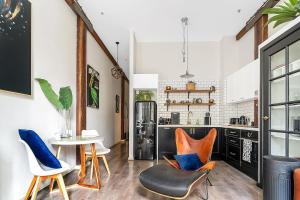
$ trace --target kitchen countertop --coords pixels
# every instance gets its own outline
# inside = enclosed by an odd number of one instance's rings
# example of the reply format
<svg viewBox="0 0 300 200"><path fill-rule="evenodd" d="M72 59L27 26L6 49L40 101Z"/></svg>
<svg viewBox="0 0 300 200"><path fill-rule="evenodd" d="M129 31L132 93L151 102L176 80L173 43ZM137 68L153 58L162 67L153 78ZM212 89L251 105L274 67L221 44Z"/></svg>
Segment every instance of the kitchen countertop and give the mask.
<svg viewBox="0 0 300 200"><path fill-rule="evenodd" d="M169 125L158 125L158 127L173 128L180 127L184 128L203 127L221 128L226 128L235 129L244 130L255 131L259 131L259 128L249 127L238 126L222 125L197 125L193 124L189 125L179 124L171 124Z"/></svg>

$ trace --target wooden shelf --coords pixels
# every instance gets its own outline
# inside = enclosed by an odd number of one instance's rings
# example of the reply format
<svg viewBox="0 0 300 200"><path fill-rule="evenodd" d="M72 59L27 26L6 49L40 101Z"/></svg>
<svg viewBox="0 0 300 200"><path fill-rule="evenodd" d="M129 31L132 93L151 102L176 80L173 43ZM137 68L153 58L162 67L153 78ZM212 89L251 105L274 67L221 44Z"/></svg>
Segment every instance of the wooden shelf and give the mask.
<svg viewBox="0 0 300 200"><path fill-rule="evenodd" d="M209 89L203 89L201 90L166 90L163 92L168 93L209 93L216 92Z"/></svg>
<svg viewBox="0 0 300 200"><path fill-rule="evenodd" d="M170 104L166 103L163 105L168 106L208 106L215 105L215 103L168 103Z"/></svg>

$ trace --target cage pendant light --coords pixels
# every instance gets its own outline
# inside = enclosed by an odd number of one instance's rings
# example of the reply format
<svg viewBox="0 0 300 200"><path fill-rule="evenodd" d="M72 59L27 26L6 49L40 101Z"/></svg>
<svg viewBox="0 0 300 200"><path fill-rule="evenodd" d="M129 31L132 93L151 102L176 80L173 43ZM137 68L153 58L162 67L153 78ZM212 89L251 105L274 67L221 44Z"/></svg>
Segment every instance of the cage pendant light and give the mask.
<svg viewBox="0 0 300 200"><path fill-rule="evenodd" d="M121 78L123 73L122 69L119 67L118 58L118 50L119 42L116 42L117 50L117 65L116 65L111 69L111 73L114 78L117 79Z"/></svg>

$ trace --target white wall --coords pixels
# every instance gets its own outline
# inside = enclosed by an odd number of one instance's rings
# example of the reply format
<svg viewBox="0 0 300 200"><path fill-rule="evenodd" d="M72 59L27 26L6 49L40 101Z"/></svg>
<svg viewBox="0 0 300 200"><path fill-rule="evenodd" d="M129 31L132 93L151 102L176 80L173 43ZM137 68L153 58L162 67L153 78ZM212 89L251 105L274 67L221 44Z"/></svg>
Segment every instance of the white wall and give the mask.
<svg viewBox="0 0 300 200"><path fill-rule="evenodd" d="M220 47L221 55L221 60L222 78L225 78L229 75L240 69L246 65L254 61L254 28L252 28L239 40L237 41L235 37L236 36L227 36L223 38L220 42L221 43Z"/></svg>
<svg viewBox="0 0 300 200"><path fill-rule="evenodd" d="M1 180L0 187L0 199L9 199L14 200L23 197L30 183L32 176L30 173L25 149L19 142L18 129L22 128L29 129L34 129L46 142L54 133L58 127L58 119L59 115L46 99L42 93L38 85L34 80L33 85L33 97L28 97L0 92L0 111L1 109L0 122L1 137L0 144L0 160L1 164L0 171L0 176ZM71 86L75 98L76 51L76 17L66 4L65 1L57 0L32 0L32 74L33 78L41 77L45 78L51 82L56 90L63 86ZM73 165L75 164L75 154L74 148L70 148L68 157L65 157L67 162ZM73 130L75 130L75 100L73 106ZM62 153L67 153L65 148Z"/></svg>
<svg viewBox="0 0 300 200"><path fill-rule="evenodd" d="M135 34L133 30L130 31L129 46L129 84L129 131L129 160L133 160L134 158L134 154L133 156L134 150L133 151L134 146L133 144L134 140L133 136L134 132L134 90L133 86L134 76L136 69L136 53L137 55L136 41Z"/></svg>
<svg viewBox="0 0 300 200"><path fill-rule="evenodd" d="M105 138L104 143L108 148L120 141L121 137L121 112L115 114L115 96L118 94L120 98L120 104L121 102L121 79L114 79L111 75L111 69L113 65L88 31L87 38L87 63L95 69L100 73L100 80L99 103L99 109L91 108L87 107L87 129L95 129ZM121 103L119 107L121 109Z"/></svg>
<svg viewBox="0 0 300 200"><path fill-rule="evenodd" d="M136 69L135 73L140 73L159 74L159 80L178 80L182 79L179 76L185 73L186 68L186 64L182 62L182 56L181 51L182 47L182 43L137 43L136 52ZM192 79L199 80L212 80L219 79L221 75L220 60L220 42L189 42L189 60L190 72L196 76Z"/></svg>
<svg viewBox="0 0 300 200"><path fill-rule="evenodd" d="M33 93L32 97L28 97L4 92L0 92L0 128L1 132L0 149L0 160L1 164L0 171L0 199L21 199L25 194L32 178L29 168L27 158L24 147L19 142L18 129L22 128L35 130L47 144L51 150L56 150L46 141L52 137L59 127L59 115L53 107L46 99L41 91L37 82L33 81ZM64 1L60 0L32 0L32 78L42 77L48 80L53 86L56 91L63 86L71 86L73 93L74 100L72 112L72 126L73 132L75 135L76 75L76 51L77 17ZM100 73L100 106L99 110L87 108L87 128L96 129L105 137L105 145L110 146L114 144L120 140L120 113L115 115L115 95L119 94L121 101L121 80L117 80L113 79L110 73L111 63L88 33L87 44L87 63L97 69ZM75 156L75 147L63 148L62 155L62 159L74 166L76 161ZM47 12L45 8L52 11Z"/></svg>

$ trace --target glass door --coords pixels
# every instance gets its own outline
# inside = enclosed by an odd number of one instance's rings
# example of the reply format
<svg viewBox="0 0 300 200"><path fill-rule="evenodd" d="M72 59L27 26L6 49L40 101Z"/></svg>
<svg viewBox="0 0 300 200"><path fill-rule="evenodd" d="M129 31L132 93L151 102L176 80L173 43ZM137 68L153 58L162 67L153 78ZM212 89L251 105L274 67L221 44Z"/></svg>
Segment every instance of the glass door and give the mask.
<svg viewBox="0 0 300 200"><path fill-rule="evenodd" d="M263 143L268 145L266 150L265 148L265 154L278 156L295 157L300 157L300 80L300 40L296 40L288 44L280 43L267 51L267 59L263 66L268 68L264 76L267 84L265 91L268 91L264 103L264 108L263 125L264 123L263 131L264 137L267 141Z"/></svg>
<svg viewBox="0 0 300 200"><path fill-rule="evenodd" d="M262 48L260 54L261 64L260 107L260 167L259 184L261 185L263 181L263 161L262 156L266 155L270 155L300 158L300 24L298 24Z"/></svg>

